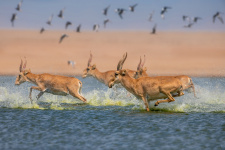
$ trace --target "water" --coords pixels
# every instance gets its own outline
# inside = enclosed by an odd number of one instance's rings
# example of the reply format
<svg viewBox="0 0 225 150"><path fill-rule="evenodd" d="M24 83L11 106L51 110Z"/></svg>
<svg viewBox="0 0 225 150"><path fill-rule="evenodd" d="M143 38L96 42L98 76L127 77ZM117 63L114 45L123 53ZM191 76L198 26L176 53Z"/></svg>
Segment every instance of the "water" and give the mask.
<svg viewBox="0 0 225 150"><path fill-rule="evenodd" d="M183 97L175 98L176 102L160 104L158 107L154 107L154 102L150 103L151 112L145 112L143 103L127 93L124 89L116 89L118 90L109 89L99 82L92 78L82 79L78 77L83 83L83 87L82 92L84 97L88 99L89 104L85 105L80 101L70 96L65 97L48 94L44 94L33 106L28 99L30 83L25 83L19 86L14 86L15 77L0 76L0 149L96 149L225 149L225 94L224 90L225 86L225 78L193 78L198 98L194 98L193 93L186 93ZM32 95L34 99L38 92L33 91Z"/></svg>

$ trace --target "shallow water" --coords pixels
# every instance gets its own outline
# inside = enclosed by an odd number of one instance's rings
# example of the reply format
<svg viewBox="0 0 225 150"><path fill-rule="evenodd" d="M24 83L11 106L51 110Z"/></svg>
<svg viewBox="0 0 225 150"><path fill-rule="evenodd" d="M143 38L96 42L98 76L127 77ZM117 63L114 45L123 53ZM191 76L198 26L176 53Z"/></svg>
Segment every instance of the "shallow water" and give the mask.
<svg viewBox="0 0 225 150"><path fill-rule="evenodd" d="M24 83L19 86L14 86L15 76L10 77L0 76L0 149L84 149L88 148L93 149L187 149L225 149L225 78L193 78L198 98L194 98L193 93L186 92L184 96L177 98L175 102L161 104L157 107L154 107L154 102L150 102L151 112L145 112L143 102L138 100L123 89L109 89L99 82L92 78L82 79L78 77L83 83L83 87L82 91L83 95L88 101L89 105L83 105L81 101L75 99L71 96L57 96L49 94L45 94L33 106L28 98L30 83ZM34 91L32 95L34 99L38 92Z"/></svg>

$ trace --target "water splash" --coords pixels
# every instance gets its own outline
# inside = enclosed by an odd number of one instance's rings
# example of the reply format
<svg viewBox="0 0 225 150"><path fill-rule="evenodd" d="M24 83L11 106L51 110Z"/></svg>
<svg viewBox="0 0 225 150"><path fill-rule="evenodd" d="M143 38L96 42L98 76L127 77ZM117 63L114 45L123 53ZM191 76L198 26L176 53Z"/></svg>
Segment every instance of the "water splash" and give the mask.
<svg viewBox="0 0 225 150"><path fill-rule="evenodd" d="M194 97L193 93L185 93L185 95L181 97L175 98L175 102L167 103L162 103L156 107L154 105L155 101L150 102L150 110L154 111L173 112L218 112L225 113L225 99L224 84L215 83L211 85L211 82L204 82L204 84L200 83L195 85L197 95L198 99ZM29 88L27 87L20 88L20 90L16 90L6 86L7 87L0 87L0 108L8 108L31 109L43 109L66 110L72 110L76 109L83 104L80 100L76 99L71 96L58 96L46 93L42 96L39 101L34 101L32 104L28 96L29 92ZM93 107L98 106L120 106L122 107L127 106L131 106L133 110L144 110L145 107L142 100L138 100L132 95L127 92L123 88L115 90L106 88L97 90L94 88L89 89L89 90L84 92L83 95L88 101L88 105ZM32 95L34 97L39 93L34 91ZM83 108L85 108L86 104Z"/></svg>

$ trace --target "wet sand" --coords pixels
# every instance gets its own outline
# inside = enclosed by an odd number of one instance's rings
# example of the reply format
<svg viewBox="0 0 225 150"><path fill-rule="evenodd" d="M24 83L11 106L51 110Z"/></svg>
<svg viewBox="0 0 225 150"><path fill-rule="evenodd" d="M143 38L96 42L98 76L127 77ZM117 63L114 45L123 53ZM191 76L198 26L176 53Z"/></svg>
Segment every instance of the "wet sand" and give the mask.
<svg viewBox="0 0 225 150"><path fill-rule="evenodd" d="M152 76L159 75L176 75L183 74L193 76L225 76L225 32L158 32L155 36L146 31L118 31L98 32L98 33L89 31L78 33L71 31L46 31L42 34L35 30L6 30L0 29L0 75L15 75L19 73L20 58L27 57L27 68L30 68L33 73L47 73L69 75L81 75L87 64L90 52L91 51L93 55L92 64L96 64L97 68L103 72L109 70L115 70L119 60L125 52L128 52L128 57L124 65L124 68L136 70L140 57L146 55L146 62L144 66L148 69L147 73ZM66 32L70 37L64 39L60 45L59 42L59 37ZM68 60L72 60L76 62L75 68L66 64Z"/></svg>

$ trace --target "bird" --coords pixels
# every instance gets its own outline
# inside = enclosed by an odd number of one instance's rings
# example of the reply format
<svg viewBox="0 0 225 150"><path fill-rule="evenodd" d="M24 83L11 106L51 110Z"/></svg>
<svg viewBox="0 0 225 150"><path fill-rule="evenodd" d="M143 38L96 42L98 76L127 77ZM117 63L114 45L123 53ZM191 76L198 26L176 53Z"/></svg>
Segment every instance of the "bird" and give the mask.
<svg viewBox="0 0 225 150"><path fill-rule="evenodd" d="M58 15L59 18L63 18L63 14L65 9L64 7L62 10L61 9Z"/></svg>
<svg viewBox="0 0 225 150"><path fill-rule="evenodd" d="M157 24L155 24L153 28L152 29L151 35L152 34L156 34L156 30Z"/></svg>
<svg viewBox="0 0 225 150"><path fill-rule="evenodd" d="M173 9L170 7L167 6L163 7L161 11L161 16L163 20L165 18L164 14L165 14L166 11L167 13L167 9Z"/></svg>
<svg viewBox="0 0 225 150"><path fill-rule="evenodd" d="M123 19L123 16L122 16L124 12L125 11L127 10L122 8L118 8L114 11L116 11L121 19Z"/></svg>
<svg viewBox="0 0 225 150"><path fill-rule="evenodd" d="M194 24L195 23L191 22L183 27L187 28L191 28Z"/></svg>
<svg viewBox="0 0 225 150"><path fill-rule="evenodd" d="M133 4L135 5L130 5L129 8L130 11L133 12L134 12L135 7L139 4Z"/></svg>
<svg viewBox="0 0 225 150"><path fill-rule="evenodd" d="M23 0L21 0L17 5L17 7L15 8L17 11L21 11L21 7Z"/></svg>
<svg viewBox="0 0 225 150"><path fill-rule="evenodd" d="M13 12L11 19L12 27L14 27L14 22L16 18L16 15L18 14L14 13Z"/></svg>
<svg viewBox="0 0 225 150"><path fill-rule="evenodd" d="M71 65L74 69L76 62L72 61L73 60L68 60L67 63L69 65Z"/></svg>
<svg viewBox="0 0 225 150"><path fill-rule="evenodd" d="M42 27L40 31L40 35L41 34L45 31L44 27Z"/></svg>
<svg viewBox="0 0 225 150"><path fill-rule="evenodd" d="M73 25L72 24L70 21L67 21L65 25L65 29L67 29L69 25Z"/></svg>
<svg viewBox="0 0 225 150"><path fill-rule="evenodd" d="M221 16L221 12L215 12L217 13L213 15L213 23L215 23L217 17L219 19L222 24L224 24L223 18Z"/></svg>
<svg viewBox="0 0 225 150"><path fill-rule="evenodd" d="M190 21L190 17L185 15L182 16L183 21L187 21L185 20Z"/></svg>
<svg viewBox="0 0 225 150"><path fill-rule="evenodd" d="M109 6L103 9L103 15L107 16L108 12L109 7L110 9L110 4Z"/></svg>
<svg viewBox="0 0 225 150"><path fill-rule="evenodd" d="M49 18L47 22L45 22L49 25L53 24L52 23L52 20L54 15L52 14Z"/></svg>
<svg viewBox="0 0 225 150"><path fill-rule="evenodd" d="M80 33L81 25L82 24L79 24L76 29L76 32Z"/></svg>
<svg viewBox="0 0 225 150"><path fill-rule="evenodd" d="M153 14L154 16L154 11L151 13L150 14L148 21L152 22Z"/></svg>
<svg viewBox="0 0 225 150"><path fill-rule="evenodd" d="M63 34L60 38L59 43L61 43L65 37L70 37L66 34Z"/></svg>
<svg viewBox="0 0 225 150"><path fill-rule="evenodd" d="M194 23L197 23L198 20L203 19L199 17L194 17L193 19Z"/></svg>
<svg viewBox="0 0 225 150"><path fill-rule="evenodd" d="M100 25L98 24L94 24L93 27L93 31L99 32L98 31L100 27Z"/></svg>
<svg viewBox="0 0 225 150"><path fill-rule="evenodd" d="M110 21L109 19L105 19L103 23L104 24L104 28L106 28L107 23L111 22Z"/></svg>

